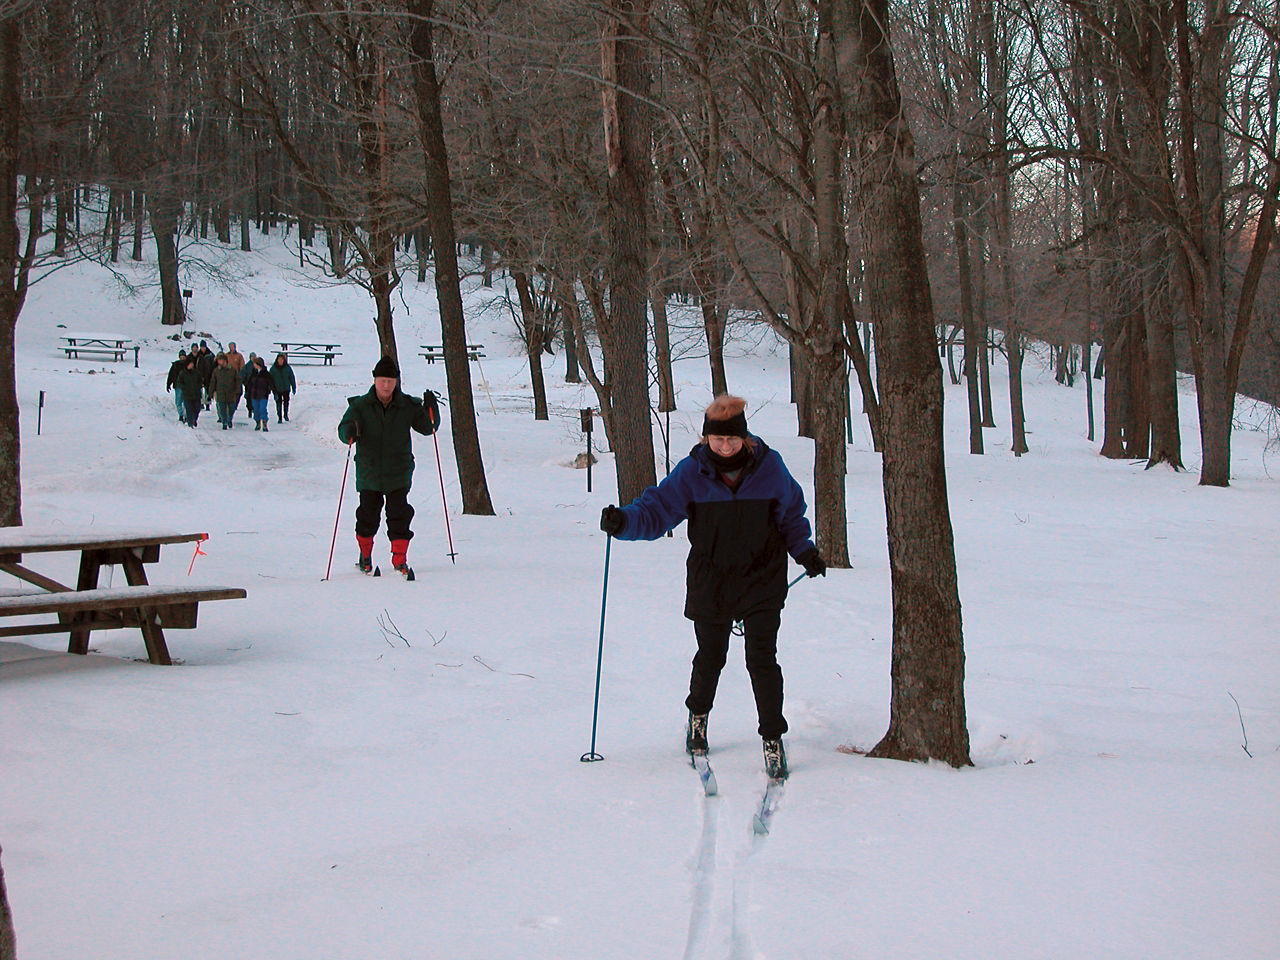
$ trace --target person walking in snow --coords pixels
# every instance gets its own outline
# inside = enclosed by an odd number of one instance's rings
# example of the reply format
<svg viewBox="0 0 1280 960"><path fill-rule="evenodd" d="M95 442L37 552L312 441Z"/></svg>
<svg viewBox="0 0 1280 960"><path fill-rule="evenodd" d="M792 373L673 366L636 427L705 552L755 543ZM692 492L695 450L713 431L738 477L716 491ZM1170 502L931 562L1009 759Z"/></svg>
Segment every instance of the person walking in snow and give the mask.
<svg viewBox="0 0 1280 960"><path fill-rule="evenodd" d="M204 409L209 411L213 396L209 381L216 366L216 360L215 356L208 346L206 341L201 340L197 360L197 368L200 373L205 392L204 397Z"/></svg>
<svg viewBox="0 0 1280 960"><path fill-rule="evenodd" d="M748 432L743 398L722 394L705 411L701 440L665 479L622 508L612 504L602 511L600 529L621 540L655 540L687 518L690 549L687 564L685 616L693 621L698 650L693 658L687 705L686 748L691 757L708 752L707 725L735 620L743 623L746 663L753 689L767 773L773 780L787 777L787 763L781 736L789 729L783 714L783 675L776 656L780 616L787 594L787 554L803 566L809 577L825 575L826 565L813 542L802 491L777 452Z"/></svg>
<svg viewBox="0 0 1280 960"><path fill-rule="evenodd" d="M228 365L239 375L245 363L245 359L242 354L238 351L235 341L230 341L226 353L225 353Z"/></svg>
<svg viewBox="0 0 1280 960"><path fill-rule="evenodd" d="M270 373L266 370L263 358L255 355L251 364L251 369L246 381L245 389L255 423L255 430L268 431L268 410L267 403L272 393L273 383Z"/></svg>
<svg viewBox="0 0 1280 960"><path fill-rule="evenodd" d="M248 360L242 367L239 373L244 393L246 411L249 418L254 419L254 412L252 404L249 399L247 390L248 386L248 380L254 369L254 361L257 357L256 353L251 351Z"/></svg>
<svg viewBox="0 0 1280 960"><path fill-rule="evenodd" d="M288 363L286 353L280 352L276 357L269 370L273 383L273 390L276 406L278 423L289 420L289 401L291 393L296 395L296 381L293 370Z"/></svg>
<svg viewBox="0 0 1280 960"><path fill-rule="evenodd" d="M210 378L210 382L218 418L223 430L231 429L235 409L238 405L242 390L239 374L228 361L224 354L220 353L216 355L216 366Z"/></svg>
<svg viewBox="0 0 1280 960"><path fill-rule="evenodd" d="M414 579L413 570L407 565L407 552L413 533L410 524L415 512L408 500L414 466L411 430L427 436L435 433L441 422L436 395L428 389L421 399L407 395L400 389L398 365L391 357L384 357L372 368L373 384L368 393L348 398L348 407L337 427L338 438L345 444L355 444L356 484L359 500L356 515L355 532L359 550L358 568L365 573L373 572L372 555L373 543L385 504L387 534L391 544L392 566L407 579Z"/></svg>
<svg viewBox="0 0 1280 960"><path fill-rule="evenodd" d="M176 409L180 423L186 422L184 401L182 391L178 385L179 376L186 367L187 355L185 349L180 349L176 360L171 364L166 381L166 392L173 392Z"/></svg>
<svg viewBox="0 0 1280 960"><path fill-rule="evenodd" d="M204 380L197 366L198 359L194 351L186 357L185 366L176 379L176 386L182 397L185 410L185 421L189 427L194 428L198 425L198 419L203 403Z"/></svg>

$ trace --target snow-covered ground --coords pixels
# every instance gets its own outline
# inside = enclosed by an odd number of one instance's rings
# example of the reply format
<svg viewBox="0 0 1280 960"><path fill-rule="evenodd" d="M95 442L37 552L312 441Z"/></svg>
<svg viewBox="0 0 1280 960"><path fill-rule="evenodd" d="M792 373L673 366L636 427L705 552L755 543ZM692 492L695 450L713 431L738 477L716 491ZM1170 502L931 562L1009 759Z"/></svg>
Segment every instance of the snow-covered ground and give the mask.
<svg viewBox="0 0 1280 960"><path fill-rule="evenodd" d="M167 633L175 667L147 665L137 631L93 634L93 655L70 657L60 636L0 640L0 842L22 960L391 960L734 958L982 960L1276 957L1280 898L1280 478L1267 475L1263 432L1237 431L1230 489L1200 488L1194 394L1183 391L1184 474L1102 459L1086 437L1083 389L1058 386L1037 359L1027 371L1030 456L1010 456L1002 367L986 457L968 455L963 388L947 385L948 472L964 615L972 770L865 759L889 722L890 601L879 465L860 421L848 461L852 568L797 585L786 607L781 638L793 774L768 837L753 836L751 816L765 781L741 651L732 654L710 729L720 796L706 800L683 754L682 726L693 631L682 615L684 536L612 548L597 746L606 762L579 763L590 742L605 541L596 522L616 489L607 455L586 494L577 409L595 403L587 388L563 383L563 358L544 357L554 416L533 421L526 366L505 311L483 308L493 292L466 281L470 338L487 346L483 369L472 366L486 470L497 516L462 516L447 424L439 439L457 563L449 563L432 440L417 438L415 584L354 571L353 493L347 485L332 579L323 582L346 453L333 431L348 396L366 390L377 351L368 299L359 289L299 283L293 254L269 241L265 253L227 255L244 276L230 289L191 276L193 328L270 356L274 340L335 338L345 353L333 367L301 366L291 423L221 432L211 412L195 432L179 425L163 380L176 350L149 294L125 300L104 271L71 267L34 288L17 330L25 521L30 525L171 527L211 534L190 581L247 587L248 599L204 604L197 630ZM730 388L749 399L748 419L811 491L811 444L796 438L782 352L761 337L729 361ZM432 286L407 279L397 317L406 391L444 388L443 369L415 355L439 334ZM705 359L680 361L672 454L688 451L709 397ZM66 360L55 338L82 329L139 337L142 365ZM185 582L191 550L166 547L151 582Z"/></svg>

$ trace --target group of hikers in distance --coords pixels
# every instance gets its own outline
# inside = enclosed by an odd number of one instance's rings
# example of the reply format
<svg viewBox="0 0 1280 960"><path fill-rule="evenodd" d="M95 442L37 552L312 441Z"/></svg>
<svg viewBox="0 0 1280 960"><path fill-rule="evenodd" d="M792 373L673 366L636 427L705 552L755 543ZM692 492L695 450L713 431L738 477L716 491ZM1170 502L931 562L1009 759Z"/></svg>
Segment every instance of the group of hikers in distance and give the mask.
<svg viewBox="0 0 1280 960"><path fill-rule="evenodd" d="M656 540L687 519L689 543L684 616L693 622L696 645L687 698L686 750L691 758L705 757L709 751L708 720L735 625L740 623L768 778L785 779L789 770L782 738L789 728L783 713L783 675L777 659L778 634L788 589L787 557L801 565L808 577L826 576L826 564L812 540L804 494L778 453L747 429L744 399L726 394L718 397L705 410L700 440L663 480L624 506L609 505L601 512L600 529L618 540ZM366 393L351 397L337 428L338 439L355 449L357 504L355 528L359 571L375 576L380 572L373 562L374 541L385 508L392 567L407 579L415 579L407 560L414 510L408 500L414 466L411 432L434 435L441 423L437 394L427 389L420 400L401 391L399 367L391 357L383 357L372 370L373 384Z"/></svg>
<svg viewBox="0 0 1280 960"><path fill-rule="evenodd" d="M179 421L193 428L197 427L200 412L214 406L222 430L232 429L234 415L243 396L248 414L254 421L256 431L268 431L268 400L274 396L278 423L288 421L290 397L297 392L296 378L285 353L278 353L269 368L263 357L251 352L247 362L232 340L225 352L213 352L204 339L189 351L181 350L169 371L165 390L173 392Z"/></svg>

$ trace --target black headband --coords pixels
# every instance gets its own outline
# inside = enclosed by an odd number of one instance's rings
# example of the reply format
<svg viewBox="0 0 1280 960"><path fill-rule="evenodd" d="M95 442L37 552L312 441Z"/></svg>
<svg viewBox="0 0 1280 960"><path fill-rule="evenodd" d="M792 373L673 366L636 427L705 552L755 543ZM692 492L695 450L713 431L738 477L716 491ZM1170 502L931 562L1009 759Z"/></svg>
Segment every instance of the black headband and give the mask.
<svg viewBox="0 0 1280 960"><path fill-rule="evenodd" d="M702 435L735 436L746 439L748 435L746 419L742 411L727 419L713 420L705 415L702 431Z"/></svg>

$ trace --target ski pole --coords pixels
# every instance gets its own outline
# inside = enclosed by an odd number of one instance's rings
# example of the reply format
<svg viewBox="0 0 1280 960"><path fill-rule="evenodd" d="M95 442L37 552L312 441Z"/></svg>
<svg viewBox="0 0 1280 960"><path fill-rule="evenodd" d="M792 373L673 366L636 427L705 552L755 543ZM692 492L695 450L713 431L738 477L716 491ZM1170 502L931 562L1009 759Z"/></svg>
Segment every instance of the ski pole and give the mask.
<svg viewBox="0 0 1280 960"><path fill-rule="evenodd" d="M744 636L745 632L744 621L738 620L733 623L731 629L731 633L735 636ZM787 585L787 589L789 590L802 580L806 578L807 573L801 573L796 577Z"/></svg>
<svg viewBox="0 0 1280 960"><path fill-rule="evenodd" d="M323 580L327 581L330 577L331 568L339 522L342 502L345 491L345 483L349 468L353 443L348 443L348 452L344 469L333 533L328 561L326 569L326 574Z"/></svg>
<svg viewBox="0 0 1280 960"><path fill-rule="evenodd" d="M442 504L449 548L449 555L452 562L456 564L456 556L451 535L451 531L443 478L441 458L438 441L438 432L432 434L435 443L435 447L442 500Z"/></svg>
<svg viewBox="0 0 1280 960"><path fill-rule="evenodd" d="M603 582L599 638L592 727L591 746L590 751L580 757L580 762L591 762L600 761L605 758L595 751L602 661L609 563L612 535L607 535Z"/></svg>

